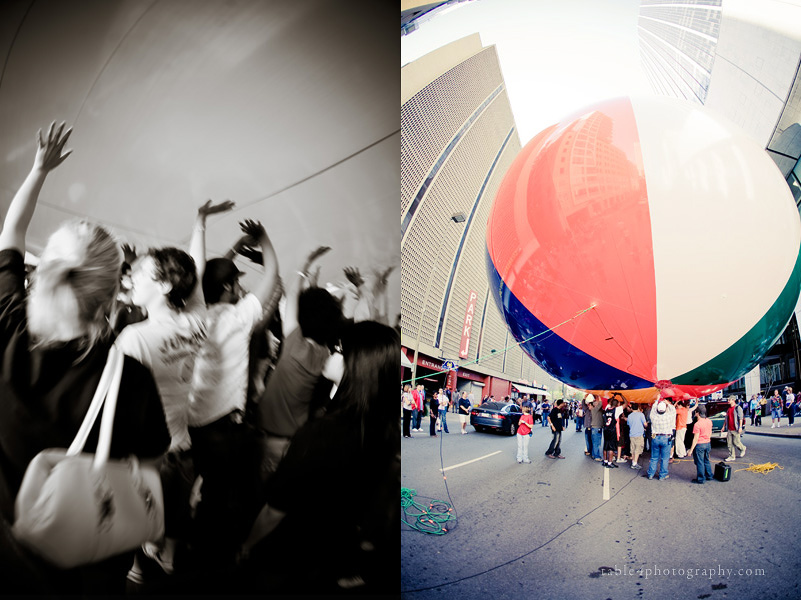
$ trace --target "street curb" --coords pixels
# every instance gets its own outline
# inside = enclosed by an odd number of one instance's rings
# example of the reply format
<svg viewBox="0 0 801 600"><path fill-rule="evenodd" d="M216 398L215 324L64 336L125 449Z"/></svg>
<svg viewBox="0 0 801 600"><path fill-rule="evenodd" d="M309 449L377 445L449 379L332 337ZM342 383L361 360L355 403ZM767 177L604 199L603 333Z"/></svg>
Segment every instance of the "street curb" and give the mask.
<svg viewBox="0 0 801 600"><path fill-rule="evenodd" d="M788 435L772 433L762 432L746 431L747 436L754 435L771 437L780 438L790 439L792 438L797 439L801 439L801 435Z"/></svg>

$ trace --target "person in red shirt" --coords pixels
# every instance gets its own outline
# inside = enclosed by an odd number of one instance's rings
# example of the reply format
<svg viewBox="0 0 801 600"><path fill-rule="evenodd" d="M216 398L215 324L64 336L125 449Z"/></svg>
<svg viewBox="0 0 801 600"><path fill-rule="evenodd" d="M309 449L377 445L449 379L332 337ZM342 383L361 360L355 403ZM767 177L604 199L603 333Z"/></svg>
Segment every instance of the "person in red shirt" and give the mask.
<svg viewBox="0 0 801 600"><path fill-rule="evenodd" d="M525 402L522 407L523 413L518 422L517 437L517 463L530 463L528 450L530 437L533 431L533 417L531 413L531 403Z"/></svg>
<svg viewBox="0 0 801 600"><path fill-rule="evenodd" d="M422 431L421 427L421 423L424 407L425 393L423 384L418 384L417 389L412 392L415 404L414 405L412 419L412 431Z"/></svg>

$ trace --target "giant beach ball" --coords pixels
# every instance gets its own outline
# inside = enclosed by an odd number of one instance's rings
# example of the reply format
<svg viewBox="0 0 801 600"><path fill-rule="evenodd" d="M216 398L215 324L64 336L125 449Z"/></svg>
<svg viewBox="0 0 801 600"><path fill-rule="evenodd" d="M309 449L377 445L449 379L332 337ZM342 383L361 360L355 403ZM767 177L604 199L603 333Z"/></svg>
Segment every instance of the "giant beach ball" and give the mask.
<svg viewBox="0 0 801 600"><path fill-rule="evenodd" d="M724 387L754 368L787 326L798 301L801 288L801 219L786 181L762 147L734 124L711 111L676 99L656 98L618 98L601 102L541 132L523 148L503 178L489 216L487 231L487 264L492 294L512 334L527 354L555 379L577 388L599 392L617 392L640 401L668 388L674 394L703 395Z"/></svg>

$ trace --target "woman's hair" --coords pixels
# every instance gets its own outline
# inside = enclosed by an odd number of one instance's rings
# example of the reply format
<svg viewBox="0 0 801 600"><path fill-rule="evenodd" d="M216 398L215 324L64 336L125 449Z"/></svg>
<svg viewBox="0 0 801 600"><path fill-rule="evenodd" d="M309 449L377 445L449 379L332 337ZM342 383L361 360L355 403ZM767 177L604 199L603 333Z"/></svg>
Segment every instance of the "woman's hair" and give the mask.
<svg viewBox="0 0 801 600"><path fill-rule="evenodd" d="M166 297L168 305L177 310L184 308L197 282L197 274L195 262L191 256L182 250L174 247L156 248L149 249L147 253L153 260L155 270L154 275L158 281L169 283L172 287Z"/></svg>
<svg viewBox="0 0 801 600"><path fill-rule="evenodd" d="M411 387L410 384L405 384L403 390L405 392L406 392L410 391Z"/></svg>
<svg viewBox="0 0 801 600"><path fill-rule="evenodd" d="M57 341L66 341L57 338L57 332L64 331L64 323L68 324L77 332L83 332L81 338L85 340L85 355L101 340L110 335L111 331L107 318L113 311L118 290L123 255L116 241L106 229L84 220L68 221L50 236L33 277L27 306L28 328L36 345L47 345Z"/></svg>
<svg viewBox="0 0 801 600"><path fill-rule="evenodd" d="M400 339L395 329L374 321L362 321L348 326L342 334L342 351L344 359L344 373L333 402L334 412L347 414L359 419L362 424L363 432L370 431L380 437L398 423L395 404L392 400L397 392L397 386L400 375Z"/></svg>

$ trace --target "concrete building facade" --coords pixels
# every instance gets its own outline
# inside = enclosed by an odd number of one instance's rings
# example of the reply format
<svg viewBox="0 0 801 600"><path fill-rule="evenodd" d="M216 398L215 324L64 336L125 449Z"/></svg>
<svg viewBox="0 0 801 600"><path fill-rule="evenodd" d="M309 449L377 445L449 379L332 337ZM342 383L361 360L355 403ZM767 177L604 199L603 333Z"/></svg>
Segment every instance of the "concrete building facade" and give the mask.
<svg viewBox="0 0 801 600"><path fill-rule="evenodd" d="M680 3L663 0L641 0L639 30L642 64L655 92L691 100L723 115L741 127L763 146L779 168L793 192L797 204L801 203L801 0L684 0ZM749 396L755 393L789 385L797 390L799 386L799 308L783 334L758 367L725 392ZM744 243L770 243L770 231L755 231L752 240L739 240ZM748 273L743 273L741 285L748 287ZM661 60L655 58L654 48L662 48ZM686 93L694 81L697 85L693 94ZM690 73L690 64L703 67Z"/></svg>
<svg viewBox="0 0 801 600"><path fill-rule="evenodd" d="M447 386L473 394L475 401L486 395L505 396L520 392L545 394L543 387L552 387L551 379L528 358L516 344L489 295L486 265L486 223L498 185L521 148L494 45L484 48L477 33L431 53L402 67L401 130L401 344L414 367L404 370L404 380L416 379L432 388ZM459 364L458 370L438 374L447 359Z"/></svg>

